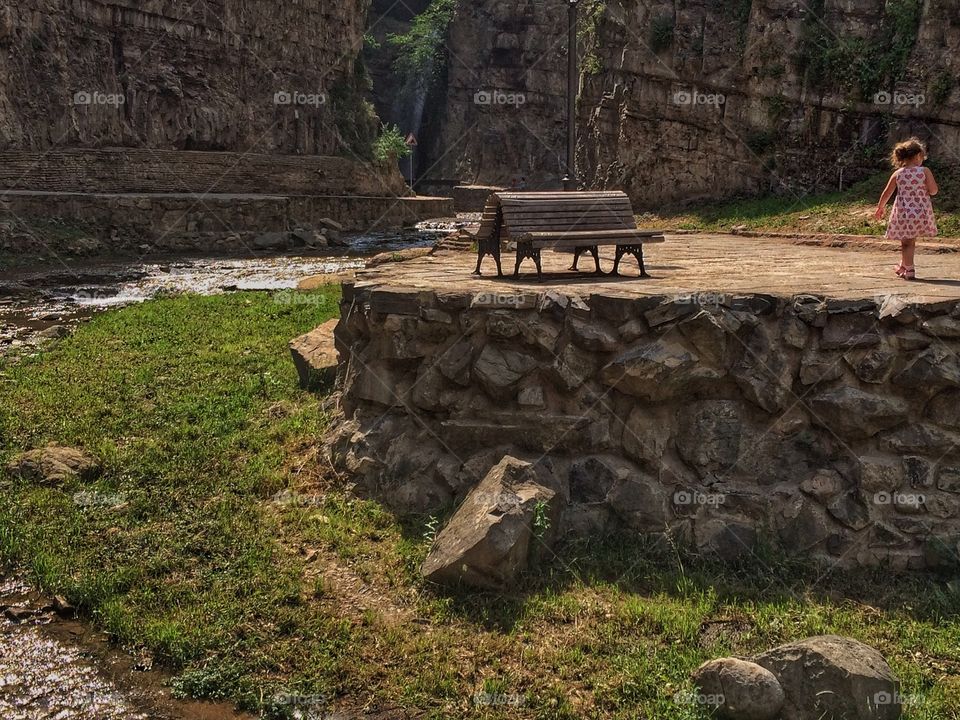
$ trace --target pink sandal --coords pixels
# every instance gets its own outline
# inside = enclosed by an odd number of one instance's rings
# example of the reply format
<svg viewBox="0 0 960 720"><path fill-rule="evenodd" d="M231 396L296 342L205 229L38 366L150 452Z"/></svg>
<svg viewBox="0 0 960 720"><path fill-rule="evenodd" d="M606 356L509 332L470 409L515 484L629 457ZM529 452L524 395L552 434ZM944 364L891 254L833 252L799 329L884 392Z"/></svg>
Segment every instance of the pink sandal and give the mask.
<svg viewBox="0 0 960 720"><path fill-rule="evenodd" d="M906 268L901 264L895 268L895 272L897 276L902 277L903 277L906 271Z"/></svg>
<svg viewBox="0 0 960 720"><path fill-rule="evenodd" d="M903 273L899 276L906 280L915 280L916 276L915 267L911 266L912 267L903 267Z"/></svg>

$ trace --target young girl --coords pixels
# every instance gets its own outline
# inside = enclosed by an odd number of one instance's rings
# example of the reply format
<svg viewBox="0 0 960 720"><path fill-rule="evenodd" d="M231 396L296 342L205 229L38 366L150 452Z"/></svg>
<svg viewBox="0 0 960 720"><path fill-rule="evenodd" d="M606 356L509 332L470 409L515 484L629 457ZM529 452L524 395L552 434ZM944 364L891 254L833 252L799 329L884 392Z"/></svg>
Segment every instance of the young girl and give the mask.
<svg viewBox="0 0 960 720"><path fill-rule="evenodd" d="M901 241L901 263L896 269L897 275L908 280L916 279L914 261L917 237L935 237L938 232L934 216L931 198L940 192L932 171L922 165L926 157L926 147L915 137L896 145L891 160L896 170L891 177L880 199L875 216L878 221L884 217L886 205L895 191L897 195L887 228L886 238Z"/></svg>

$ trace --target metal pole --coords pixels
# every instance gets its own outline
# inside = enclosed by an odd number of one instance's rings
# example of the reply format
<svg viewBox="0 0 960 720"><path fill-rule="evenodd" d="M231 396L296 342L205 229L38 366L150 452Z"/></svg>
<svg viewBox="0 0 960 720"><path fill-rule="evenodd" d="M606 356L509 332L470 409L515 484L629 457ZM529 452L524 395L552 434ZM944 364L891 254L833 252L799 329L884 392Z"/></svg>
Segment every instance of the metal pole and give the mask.
<svg viewBox="0 0 960 720"><path fill-rule="evenodd" d="M565 190L575 190L577 186L575 163L576 144L577 138L576 115L576 104L579 78L578 67L578 41L577 36L578 14L578 0L569 0L568 55L567 121L568 125L566 172L564 183Z"/></svg>

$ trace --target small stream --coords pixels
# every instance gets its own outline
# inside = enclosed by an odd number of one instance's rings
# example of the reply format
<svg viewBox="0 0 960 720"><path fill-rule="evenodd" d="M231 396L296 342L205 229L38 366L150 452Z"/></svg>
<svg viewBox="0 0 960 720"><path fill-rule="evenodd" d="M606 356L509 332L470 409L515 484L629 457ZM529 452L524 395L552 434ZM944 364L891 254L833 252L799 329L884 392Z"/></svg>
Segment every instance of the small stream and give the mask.
<svg viewBox="0 0 960 720"><path fill-rule="evenodd" d="M28 350L48 338L66 335L73 326L100 311L144 301L165 294L196 293L205 295L244 290L262 290L271 291L296 288L300 280L308 276L339 272L362 267L366 257L407 248L428 247L463 223L422 223L416 230L400 233L365 234L344 237L348 247L334 250L232 258L195 256L183 257L149 258L143 261L94 261L0 274L0 354Z"/></svg>

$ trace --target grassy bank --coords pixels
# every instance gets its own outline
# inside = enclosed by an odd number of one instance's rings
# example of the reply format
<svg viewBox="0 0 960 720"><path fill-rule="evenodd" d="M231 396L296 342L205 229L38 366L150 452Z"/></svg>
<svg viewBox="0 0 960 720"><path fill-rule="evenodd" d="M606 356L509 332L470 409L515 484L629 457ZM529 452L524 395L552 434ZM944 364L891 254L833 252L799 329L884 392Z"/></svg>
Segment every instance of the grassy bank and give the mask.
<svg viewBox="0 0 960 720"><path fill-rule="evenodd" d="M66 594L122 645L154 656L176 672L176 691L193 697L229 698L268 717L291 718L331 703L339 707L419 710L430 718L649 718L683 720L708 717L704 709L683 700L689 672L705 659L733 653L750 654L806 635L833 632L855 636L881 649L905 683L909 720L960 719L960 595L942 577L893 581L883 573L859 578L822 577L773 556L764 564L733 570L619 537L559 547L557 557L529 576L516 594L440 593L422 583L416 574L435 524L429 517L396 517L372 502L351 498L328 471L315 443L330 421L321 397L299 391L285 342L336 313L336 292L329 289L295 295L300 302L275 303L264 293L165 299L101 315L35 359L0 367L0 460L50 441L86 447L105 461L104 475L94 483L43 488L18 481L3 488L0 510L0 556L24 565L45 588Z"/></svg>
<svg viewBox="0 0 960 720"><path fill-rule="evenodd" d="M798 196L789 194L698 205L693 208L643 214L637 218L641 227L718 232L737 230L815 234L821 233L878 236L885 232L885 225L873 219L879 197L889 177L889 173L881 173L842 192ZM960 237L960 178L948 169L934 166L942 191L934 201L940 233L944 237Z"/></svg>

